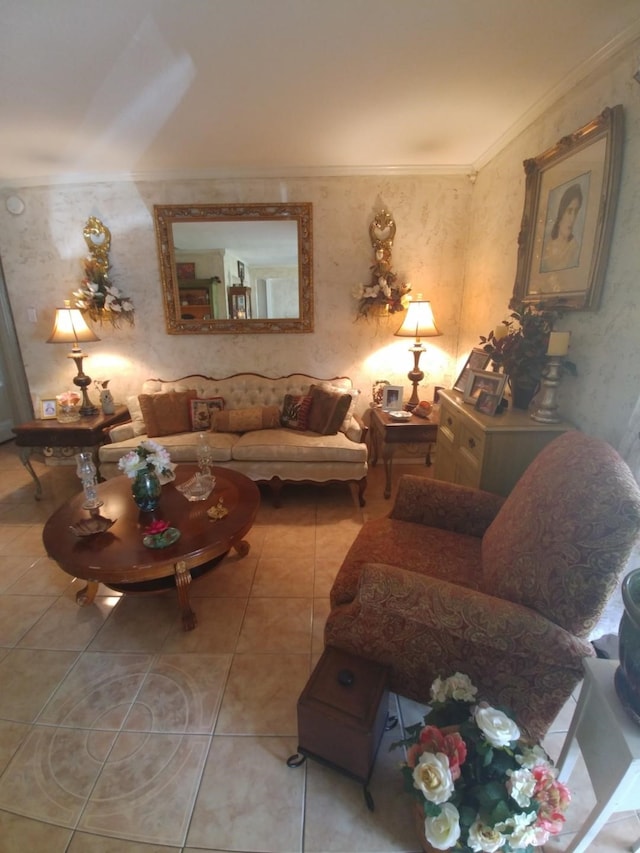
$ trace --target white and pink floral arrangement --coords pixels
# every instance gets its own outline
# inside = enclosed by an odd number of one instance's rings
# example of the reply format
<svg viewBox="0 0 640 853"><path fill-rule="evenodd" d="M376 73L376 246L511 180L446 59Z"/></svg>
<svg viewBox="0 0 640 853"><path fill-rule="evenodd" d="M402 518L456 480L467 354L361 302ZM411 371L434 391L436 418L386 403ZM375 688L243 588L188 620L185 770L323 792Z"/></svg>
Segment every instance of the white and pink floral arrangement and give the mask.
<svg viewBox="0 0 640 853"><path fill-rule="evenodd" d="M408 737L392 747L407 747L406 760L402 767L406 788L415 797L424 838L433 849L480 853L497 853L501 851L532 851L561 830L570 797L568 788L558 781L552 762L540 746L526 744L516 723L508 712L476 699L477 689L465 674L457 673L446 679L437 678L431 689L432 702L423 724L407 727Z"/></svg>

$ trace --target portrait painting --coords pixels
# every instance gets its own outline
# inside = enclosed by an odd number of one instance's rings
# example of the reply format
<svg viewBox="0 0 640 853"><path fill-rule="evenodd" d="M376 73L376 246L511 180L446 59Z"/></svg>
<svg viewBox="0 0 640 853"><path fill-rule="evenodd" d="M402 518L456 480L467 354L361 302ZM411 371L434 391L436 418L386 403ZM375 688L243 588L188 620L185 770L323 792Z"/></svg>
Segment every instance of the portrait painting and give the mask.
<svg viewBox="0 0 640 853"><path fill-rule="evenodd" d="M623 111L619 106L603 110L602 114L537 157L524 162L526 176L525 201L519 238L518 263L511 307L515 308L522 303L571 310L596 310L599 304L609 251L620 175Z"/></svg>

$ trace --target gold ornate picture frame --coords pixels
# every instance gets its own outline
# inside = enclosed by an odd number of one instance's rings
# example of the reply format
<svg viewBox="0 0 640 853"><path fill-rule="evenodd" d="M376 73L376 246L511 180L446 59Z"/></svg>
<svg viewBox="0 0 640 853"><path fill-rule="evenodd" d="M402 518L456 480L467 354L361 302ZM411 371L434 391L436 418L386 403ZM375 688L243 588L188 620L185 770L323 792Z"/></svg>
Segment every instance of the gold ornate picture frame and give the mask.
<svg viewBox="0 0 640 853"><path fill-rule="evenodd" d="M569 310L598 310L609 253L620 177L623 124L623 107L618 105L606 109L592 121L558 142L542 154L524 162L526 176L525 201L518 243L518 263L511 307L531 303L547 307L559 307Z"/></svg>

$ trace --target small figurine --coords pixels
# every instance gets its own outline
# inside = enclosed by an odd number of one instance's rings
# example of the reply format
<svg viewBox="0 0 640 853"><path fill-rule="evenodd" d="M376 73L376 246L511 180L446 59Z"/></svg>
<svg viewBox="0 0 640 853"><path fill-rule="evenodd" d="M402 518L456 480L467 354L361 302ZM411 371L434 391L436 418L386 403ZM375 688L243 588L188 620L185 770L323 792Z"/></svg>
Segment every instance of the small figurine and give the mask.
<svg viewBox="0 0 640 853"><path fill-rule="evenodd" d="M110 380L98 380L94 383L99 392L101 408L104 415L114 414L115 410L115 403L111 392L108 388L108 384Z"/></svg>

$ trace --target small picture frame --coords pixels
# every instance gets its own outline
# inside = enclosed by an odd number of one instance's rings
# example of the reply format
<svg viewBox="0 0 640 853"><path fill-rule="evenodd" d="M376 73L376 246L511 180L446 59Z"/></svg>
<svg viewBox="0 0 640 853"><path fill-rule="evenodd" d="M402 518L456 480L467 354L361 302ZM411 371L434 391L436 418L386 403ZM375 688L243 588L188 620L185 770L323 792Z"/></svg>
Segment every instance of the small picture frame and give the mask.
<svg viewBox="0 0 640 853"><path fill-rule="evenodd" d="M456 381L453 386L453 390L457 391L462 394L464 394L466 386L471 370L485 370L490 361L490 356L480 348L474 348L469 355L465 364Z"/></svg>
<svg viewBox="0 0 640 853"><path fill-rule="evenodd" d="M481 391L477 398L475 406L475 410L482 414L490 416L494 416L500 403L501 395L492 393L485 391Z"/></svg>
<svg viewBox="0 0 640 853"><path fill-rule="evenodd" d="M383 388L382 403L382 407L383 411L399 411L402 409L403 395L403 386L388 385Z"/></svg>
<svg viewBox="0 0 640 853"><path fill-rule="evenodd" d="M486 392L492 395L496 395L501 399L504 386L506 382L506 375L484 370L471 370L469 375L464 393L463 402L476 404L479 397L482 392Z"/></svg>
<svg viewBox="0 0 640 853"><path fill-rule="evenodd" d="M243 262L239 261L237 263L238 276L240 280L241 286L244 282L245 274L245 266Z"/></svg>
<svg viewBox="0 0 640 853"><path fill-rule="evenodd" d="M57 415L57 402L55 397L48 398L41 398L40 403L40 418L44 420L49 419L55 419Z"/></svg>

